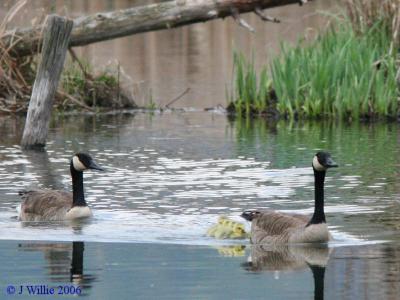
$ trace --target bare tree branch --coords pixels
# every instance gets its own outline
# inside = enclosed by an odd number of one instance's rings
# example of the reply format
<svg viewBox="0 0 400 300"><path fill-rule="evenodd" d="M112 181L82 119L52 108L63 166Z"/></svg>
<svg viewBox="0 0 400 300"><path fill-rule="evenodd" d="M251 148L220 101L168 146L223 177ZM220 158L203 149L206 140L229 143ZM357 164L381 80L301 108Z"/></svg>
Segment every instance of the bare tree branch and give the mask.
<svg viewBox="0 0 400 300"><path fill-rule="evenodd" d="M243 13L255 11L255 8L264 9L292 4L297 4L305 2L306 0L206 0L200 1L196 0L178 0L146 5L127 9L110 12L98 13L91 15L78 18L74 20L74 25L69 46L74 47L125 36L150 31L167 29L229 16L235 13ZM33 54L39 51L42 40L42 25L23 29L17 29L4 33L0 39L0 43L6 48L13 45L11 53L15 56L24 56ZM241 25L249 29L252 27L240 20Z"/></svg>
<svg viewBox="0 0 400 300"><path fill-rule="evenodd" d="M255 10L256 15L258 15L263 21L267 21L275 23L279 23L282 22L278 19L264 14L262 9L258 7L256 7Z"/></svg>

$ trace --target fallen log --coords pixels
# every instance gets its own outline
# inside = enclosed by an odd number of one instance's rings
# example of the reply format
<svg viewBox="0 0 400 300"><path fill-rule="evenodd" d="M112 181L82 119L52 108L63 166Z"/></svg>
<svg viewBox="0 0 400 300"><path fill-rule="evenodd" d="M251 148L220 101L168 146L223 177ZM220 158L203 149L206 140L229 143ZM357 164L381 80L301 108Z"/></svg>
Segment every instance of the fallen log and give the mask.
<svg viewBox="0 0 400 300"><path fill-rule="evenodd" d="M88 44L111 39L145 32L172 28L229 16L235 16L239 13L257 11L258 16L261 9L269 8L297 3L300 4L307 2L303 0L187 0L175 0L161 3L146 5L118 11L99 13L92 15L81 17L74 20L74 24L69 43L69 47L78 46L83 46ZM31 55L40 51L42 39L42 25L29 28L21 29L16 29L12 31L8 31L0 40L5 49L12 48L11 53L14 56L22 56ZM265 16L261 17L264 20L268 19Z"/></svg>

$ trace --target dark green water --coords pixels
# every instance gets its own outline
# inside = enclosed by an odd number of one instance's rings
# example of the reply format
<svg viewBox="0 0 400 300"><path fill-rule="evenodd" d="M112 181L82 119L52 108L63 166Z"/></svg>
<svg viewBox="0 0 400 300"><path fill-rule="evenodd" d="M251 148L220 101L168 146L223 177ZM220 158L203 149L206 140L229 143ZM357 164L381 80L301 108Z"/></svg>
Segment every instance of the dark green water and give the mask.
<svg viewBox="0 0 400 300"><path fill-rule="evenodd" d="M0 263L1 267L0 298L6 297L7 286L14 285L18 294L20 285L72 285L82 287L82 295L95 299L157 299L249 299L314 299L324 295L326 299L395 299L399 294L400 262L399 217L400 197L399 174L399 126L395 124L373 124L297 123L279 122L271 125L261 121L228 121L224 115L198 112L177 114L127 114L92 116L64 116L53 120L46 152L24 152L18 146L24 120L11 117L0 117ZM313 202L312 156L319 149L329 150L340 167L327 173L326 192L326 208L327 218L334 240L325 248L252 249L247 241L217 240L206 237L203 233L223 214L239 221L240 211L252 208L270 208L288 212L311 213ZM107 171L103 173L85 173L85 187L87 199L94 212L93 220L81 224L19 223L15 207L20 203L17 190L37 186L69 189L68 159L77 151L88 151ZM19 299L33 297L24 293Z"/></svg>

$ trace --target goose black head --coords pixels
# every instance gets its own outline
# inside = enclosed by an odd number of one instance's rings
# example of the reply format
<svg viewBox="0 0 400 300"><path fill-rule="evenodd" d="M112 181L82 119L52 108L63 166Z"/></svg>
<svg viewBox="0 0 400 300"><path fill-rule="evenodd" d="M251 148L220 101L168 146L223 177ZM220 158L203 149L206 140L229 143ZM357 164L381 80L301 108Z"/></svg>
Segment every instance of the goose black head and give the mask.
<svg viewBox="0 0 400 300"><path fill-rule="evenodd" d="M319 151L321 152L316 153L313 159L312 165L315 171L325 171L329 168L334 167L338 167L338 164L332 160L331 155L327 152Z"/></svg>
<svg viewBox="0 0 400 300"><path fill-rule="evenodd" d="M241 217L248 221L252 221L254 218L258 217L261 213L258 211L244 211L241 215Z"/></svg>
<svg viewBox="0 0 400 300"><path fill-rule="evenodd" d="M71 161L73 167L76 171L80 171L81 172L88 169L93 169L97 170L104 171L99 165L98 166L89 154L79 152L74 155Z"/></svg>

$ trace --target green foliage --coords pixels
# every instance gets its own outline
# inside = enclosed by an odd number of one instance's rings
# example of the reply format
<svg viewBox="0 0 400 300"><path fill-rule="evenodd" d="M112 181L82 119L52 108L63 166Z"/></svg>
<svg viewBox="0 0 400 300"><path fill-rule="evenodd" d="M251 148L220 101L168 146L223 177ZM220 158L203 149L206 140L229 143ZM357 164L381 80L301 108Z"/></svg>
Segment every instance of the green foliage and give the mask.
<svg viewBox="0 0 400 300"><path fill-rule="evenodd" d="M99 86L106 87L110 89L118 87L118 81L117 74L107 69L95 75L90 65L86 62L81 62L81 67L76 63L72 63L65 68L61 81L64 91L72 95L81 94L83 95L88 92L88 89L92 89ZM86 94L87 98L92 95Z"/></svg>
<svg viewBox="0 0 400 300"><path fill-rule="evenodd" d="M149 102L146 107L146 109L151 110L156 110L157 108L157 104L154 102L151 91L150 89L150 97Z"/></svg>
<svg viewBox="0 0 400 300"><path fill-rule="evenodd" d="M105 71L94 78L94 81L105 85L110 87L114 87L118 86L118 80L115 74L111 74L110 72L106 71Z"/></svg>
<svg viewBox="0 0 400 300"><path fill-rule="evenodd" d="M280 55L272 61L270 68L271 74L269 80L266 67L263 68L258 81L253 62L247 62L241 54L234 53L234 92L232 101L237 112L244 112L248 115L255 112L259 113L266 109L270 87L275 91L277 98L276 108L279 113L290 118L319 118L327 116L343 119L387 117L395 117L399 114L398 99L398 91L396 81L396 56L391 54L390 48L392 37L384 22L378 21L361 34L353 29L350 20L338 17L338 21L314 41L307 44L303 41L299 41L293 48L283 44Z"/></svg>
<svg viewBox="0 0 400 300"><path fill-rule="evenodd" d="M356 35L349 22L342 22L321 35L314 43L305 46L303 42L292 48L283 45L281 55L273 61L271 68L272 72L273 86L279 100L277 108L280 113L293 117L320 117L328 115L343 118L376 117L395 117L398 112L396 77L396 57L388 54L391 40L387 32L382 30L379 22L362 35Z"/></svg>
<svg viewBox="0 0 400 300"><path fill-rule="evenodd" d="M233 105L235 111L240 114L250 115L256 113L263 113L267 108L269 91L271 83L267 75L267 69L265 65L262 69L258 80L257 77L257 73L255 69L253 61L248 62L241 53L234 52L234 75L235 73L233 94L230 98L231 106Z"/></svg>
<svg viewBox="0 0 400 300"><path fill-rule="evenodd" d="M84 75L82 71L75 65L77 64L71 64L70 66L66 67L62 74L61 83L64 91L68 93L69 94L75 94L79 91L80 91L84 90L86 80Z"/></svg>
<svg viewBox="0 0 400 300"><path fill-rule="evenodd" d="M92 68L88 62L74 62L67 65L62 75L61 82L62 88L65 93L79 100L85 105L93 107L109 107L118 106L121 95L120 94L120 85L118 72L107 69L97 73L93 72Z"/></svg>

